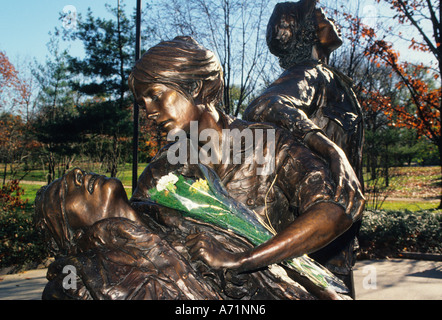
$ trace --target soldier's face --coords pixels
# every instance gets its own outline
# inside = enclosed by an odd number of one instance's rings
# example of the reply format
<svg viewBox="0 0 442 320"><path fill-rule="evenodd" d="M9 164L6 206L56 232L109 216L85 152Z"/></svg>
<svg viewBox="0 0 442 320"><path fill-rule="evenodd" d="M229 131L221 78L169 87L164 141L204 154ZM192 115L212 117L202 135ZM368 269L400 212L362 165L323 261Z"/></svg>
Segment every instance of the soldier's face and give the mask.
<svg viewBox="0 0 442 320"><path fill-rule="evenodd" d="M65 189L65 210L69 225L73 228L80 228L90 226L100 220L111 217L116 217L120 216L126 206L127 198L123 185L118 179L106 177L91 173L87 173L78 168L71 171L64 176L65 186L61 186Z"/></svg>

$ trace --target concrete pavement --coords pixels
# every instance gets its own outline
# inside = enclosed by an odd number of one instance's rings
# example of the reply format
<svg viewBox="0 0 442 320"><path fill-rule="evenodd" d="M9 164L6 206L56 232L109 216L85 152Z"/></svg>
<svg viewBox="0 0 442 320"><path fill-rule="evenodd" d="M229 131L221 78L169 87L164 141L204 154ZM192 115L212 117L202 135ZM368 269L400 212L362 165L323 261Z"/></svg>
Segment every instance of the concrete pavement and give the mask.
<svg viewBox="0 0 442 320"><path fill-rule="evenodd" d="M404 259L392 259L390 260L371 260L359 261L356 263L354 275L356 296L356 300L442 300L442 261L431 261Z"/></svg>
<svg viewBox="0 0 442 320"><path fill-rule="evenodd" d="M45 286L47 282L46 275L47 269L38 269L36 270L32 270L21 273L8 275L4 275L0 276L0 300L41 300L41 295Z"/></svg>
<svg viewBox="0 0 442 320"><path fill-rule="evenodd" d="M357 300L442 300L442 261L429 261L405 259L392 259L390 260L373 260L357 261L355 268L355 288ZM38 269L12 275L6 275L0 276L0 300L37 300L41 299L41 294L47 281L45 277L47 269Z"/></svg>

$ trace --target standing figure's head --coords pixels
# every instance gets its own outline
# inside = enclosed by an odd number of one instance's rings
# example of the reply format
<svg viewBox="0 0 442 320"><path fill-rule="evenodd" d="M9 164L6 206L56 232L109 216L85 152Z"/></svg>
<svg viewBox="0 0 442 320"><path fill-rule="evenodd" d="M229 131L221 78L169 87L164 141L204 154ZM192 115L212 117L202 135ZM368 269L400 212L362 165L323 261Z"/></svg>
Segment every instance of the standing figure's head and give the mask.
<svg viewBox="0 0 442 320"><path fill-rule="evenodd" d="M333 22L326 17L322 9L315 8L316 0L302 0L298 2L292 2L278 3L275 7L267 27L267 43L270 51L280 59L280 63L283 68L287 69L293 65L312 59L319 59L327 62L331 52L342 45L342 39L340 34Z"/></svg>
<svg viewBox="0 0 442 320"><path fill-rule="evenodd" d="M223 93L223 75L221 65L213 52L200 45L190 37L177 37L173 40L162 42L148 50L136 63L129 78L129 85L138 104L145 108L148 118L155 121L161 129L168 131L175 129L182 129L187 131L190 121L197 121L204 109L214 109L222 101Z"/></svg>
<svg viewBox="0 0 442 320"><path fill-rule="evenodd" d="M91 173L87 173L80 169L76 168L38 191L35 201L35 222L37 227L46 231L55 242L59 250L68 253L75 250L75 242L76 234L85 228L91 226L96 222L103 219L115 217L121 217L133 220L138 220L135 213L129 204L126 193L122 184L119 180Z"/></svg>

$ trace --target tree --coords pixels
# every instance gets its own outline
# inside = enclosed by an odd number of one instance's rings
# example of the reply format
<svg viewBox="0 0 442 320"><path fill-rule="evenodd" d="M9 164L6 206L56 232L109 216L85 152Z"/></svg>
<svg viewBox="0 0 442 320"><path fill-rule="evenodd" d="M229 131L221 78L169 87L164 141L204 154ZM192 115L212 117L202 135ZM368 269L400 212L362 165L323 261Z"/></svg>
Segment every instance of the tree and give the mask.
<svg viewBox="0 0 442 320"><path fill-rule="evenodd" d="M389 4L400 29L391 26L391 20L383 22L388 26L383 25L380 17L377 25L366 26L359 14L360 1L358 1L356 13L351 14L348 10L334 11L339 20L345 27L344 35L348 38L347 44L335 57L334 65L355 80L357 94L364 110L364 117L366 128L365 156L367 167L375 180L378 166L377 162L381 153L377 151L385 141L393 141L385 137L380 140L381 136L388 132L397 134L392 127L405 128L398 131L400 137L407 136L409 131L418 136L413 140L419 144L427 139L433 142L441 153L441 116L440 55L440 24L435 13L440 6L439 1L421 0L407 1L385 0L376 0L380 3ZM423 51L434 55L439 64L436 69L431 65L422 63L414 64L409 61L401 60L398 51L393 43L386 40L391 39L407 40L410 44L409 49L413 51ZM401 150L405 152L406 147L396 147L390 150ZM406 39L405 34L414 34L414 38ZM405 31L407 27L415 30L415 32ZM378 35L384 30L384 35Z"/></svg>
<svg viewBox="0 0 442 320"><path fill-rule="evenodd" d="M0 114L0 162L4 164L2 181L2 185L5 185L8 167L9 165L10 178L20 180L24 177L18 177L16 170L19 164L23 163L25 159L29 156L31 152L36 146L29 138L27 130L27 123L25 123L20 115L14 115L10 113L2 112Z"/></svg>
<svg viewBox="0 0 442 320"><path fill-rule="evenodd" d="M397 82L396 87L399 91L403 88L407 89L409 96L408 101L404 101L400 104L388 106L390 118L396 121L397 125L416 129L419 134L427 136L440 150L442 156L441 123L441 89L440 85L436 87L432 86L432 81L422 76L431 70L422 64L417 65L413 65L407 62L400 62L398 53L393 49L391 44L383 40L377 40L370 48L367 54L371 55L373 59L378 60L391 67L394 72L399 76L400 80ZM438 79L441 76L435 72L434 79Z"/></svg>
<svg viewBox="0 0 442 320"><path fill-rule="evenodd" d="M4 111L6 110L6 106L10 103L9 98L10 94L9 90L12 88L17 87L19 81L17 72L14 67L10 62L8 58L5 53L0 51L0 110Z"/></svg>
<svg viewBox="0 0 442 320"><path fill-rule="evenodd" d="M256 95L264 79L268 75L265 71L277 63L275 58L271 59L271 55L267 47L265 39L265 27L274 5L275 1L203 0L192 1L176 0L159 1L155 7L158 22L168 21L169 29L166 25L156 29L158 39L172 38L176 35L189 35L193 37L200 43L214 51L219 58L224 72L224 82L225 86L224 99L224 112L237 116L241 113L241 107L249 102L251 95ZM280 71L272 76L274 80Z"/></svg>
<svg viewBox="0 0 442 320"><path fill-rule="evenodd" d="M58 177L68 171L78 149L79 134L76 128L74 119L78 113L76 107L76 103L79 99L77 93L72 90L70 86L70 81L72 76L68 70L68 56L66 51L60 51L57 38L52 37L48 45L50 55L45 64L37 64L33 72L40 89L36 98L36 102L38 110L31 124L31 129L36 138L41 144L40 155L44 165L47 165L48 171L47 179L48 183L52 182L56 177L56 169L59 168Z"/></svg>
<svg viewBox="0 0 442 320"><path fill-rule="evenodd" d="M131 109L132 103L128 91L127 81L133 62L135 37L134 32L134 22L126 17L123 8L118 1L116 9L106 5L109 11L114 15L114 19L95 18L90 8L85 19L79 18L76 29L64 35L70 40L80 40L83 44L86 54L84 58L69 57L69 71L76 76L76 80L71 83L72 87L87 96L88 100L82 105L82 121L89 124L88 133L97 136L109 137L113 143L108 144L107 154L108 170L113 178L117 175L119 162L127 141L131 134Z"/></svg>
<svg viewBox="0 0 442 320"><path fill-rule="evenodd" d="M421 51L428 51L432 53L438 62L439 75L441 74L442 64L441 34L442 26L440 20L437 16L438 11L440 15L440 0L413 0L409 1L397 0L382 0L385 2L389 4L396 13L394 17L401 25L408 24L414 27L420 36L422 40L411 39L410 49ZM431 26L431 30L425 30L424 24L428 23ZM376 0L379 4L381 0Z"/></svg>
<svg viewBox="0 0 442 320"><path fill-rule="evenodd" d="M11 176L15 178L15 165L23 161L28 157L33 146L28 133L27 122L29 115L28 108L31 102L31 87L29 82L24 80L16 69L9 60L4 52L0 52L0 161L4 164L3 177L3 186L6 182L7 167L9 166ZM22 107L26 107L26 119L22 119Z"/></svg>
<svg viewBox="0 0 442 320"><path fill-rule="evenodd" d="M0 111L9 112L21 113L21 105L29 106L31 91L29 82L23 80L19 75L19 73L14 66L9 60L7 56L4 52L0 51Z"/></svg>
<svg viewBox="0 0 442 320"><path fill-rule="evenodd" d="M394 105L390 115L396 119L398 124L417 130L418 134L427 136L439 149L439 161L442 166L442 97L441 78L442 62L441 39L441 24L437 14L440 10L440 1L422 0L403 1L399 0L384 0L395 13L394 19L401 25L409 25L419 34L420 39L410 38L410 49L431 53L436 59L438 63L437 70L423 64L413 65L408 62L400 61L398 52L394 50L393 45L383 39L374 41L367 54L374 59L391 67L401 80L397 84L397 89L406 88L409 93L409 101L400 105ZM422 76L422 72L431 74L438 84L432 87L429 81ZM426 24L432 27L428 31L425 27ZM442 208L442 198L438 208ZM378 4L382 0L377 0Z"/></svg>

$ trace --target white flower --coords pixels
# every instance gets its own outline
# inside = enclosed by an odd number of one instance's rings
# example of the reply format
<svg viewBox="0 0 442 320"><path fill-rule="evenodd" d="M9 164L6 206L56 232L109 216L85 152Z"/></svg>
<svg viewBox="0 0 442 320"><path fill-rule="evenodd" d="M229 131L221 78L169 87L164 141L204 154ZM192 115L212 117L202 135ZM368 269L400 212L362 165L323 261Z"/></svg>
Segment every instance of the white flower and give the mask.
<svg viewBox="0 0 442 320"><path fill-rule="evenodd" d="M166 189L171 189L178 180L178 178L175 174L171 173L168 173L170 174L163 176L158 180L157 185L156 187L158 191L162 191Z"/></svg>

